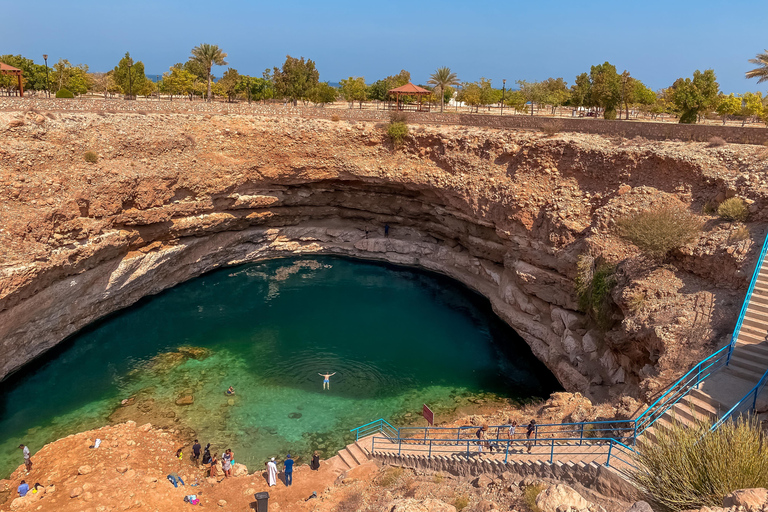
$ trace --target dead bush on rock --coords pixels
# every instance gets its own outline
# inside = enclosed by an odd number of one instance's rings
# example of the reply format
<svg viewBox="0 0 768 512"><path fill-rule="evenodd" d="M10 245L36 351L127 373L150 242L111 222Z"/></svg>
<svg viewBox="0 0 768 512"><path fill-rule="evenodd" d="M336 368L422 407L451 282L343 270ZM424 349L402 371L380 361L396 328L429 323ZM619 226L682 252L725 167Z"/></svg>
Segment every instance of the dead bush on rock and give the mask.
<svg viewBox="0 0 768 512"><path fill-rule="evenodd" d="M86 162L91 163L97 163L98 161L98 154L92 151L89 151L84 154L84 158Z"/></svg>
<svg viewBox="0 0 768 512"><path fill-rule="evenodd" d="M681 247L692 241L700 234L703 224L699 217L682 208L666 208L659 210L643 212L617 220L618 233L621 237L632 243L648 256L654 258L663 259L673 250Z"/></svg>

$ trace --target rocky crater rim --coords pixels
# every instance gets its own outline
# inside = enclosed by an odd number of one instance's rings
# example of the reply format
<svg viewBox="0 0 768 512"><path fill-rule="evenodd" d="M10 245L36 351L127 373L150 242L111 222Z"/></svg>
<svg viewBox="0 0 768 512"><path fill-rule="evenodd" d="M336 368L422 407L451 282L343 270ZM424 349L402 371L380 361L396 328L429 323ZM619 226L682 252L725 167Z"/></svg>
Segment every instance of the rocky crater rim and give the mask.
<svg viewBox="0 0 768 512"><path fill-rule="evenodd" d="M222 266L307 254L331 254L419 267L451 276L487 297L498 315L518 332L566 388L600 399L630 395L644 400L731 333L763 235L766 210L766 157L764 147L729 145L709 149L704 143L655 142L566 133L549 136L539 133L457 127L413 126L403 148L393 148L379 125L314 119L221 115L111 115L0 111L0 188L2 227L0 231L0 378L5 377L92 321L162 290ZM738 194L751 206L747 238L735 239L736 225L709 217L700 239L675 252L664 266L651 263L613 233L617 217L672 204L700 213L703 206ZM606 331L580 310L574 286L579 258L585 254L617 264L617 286L613 289L614 323ZM90 150L99 155L96 163L86 162L83 155Z"/></svg>

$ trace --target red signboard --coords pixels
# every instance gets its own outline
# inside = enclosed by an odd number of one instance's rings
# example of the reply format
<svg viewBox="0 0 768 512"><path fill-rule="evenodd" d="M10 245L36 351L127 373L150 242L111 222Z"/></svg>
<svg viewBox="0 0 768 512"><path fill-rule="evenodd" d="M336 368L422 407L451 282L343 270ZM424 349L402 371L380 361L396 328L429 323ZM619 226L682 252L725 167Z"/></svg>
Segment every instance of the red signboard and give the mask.
<svg viewBox="0 0 768 512"><path fill-rule="evenodd" d="M423 416L427 421L430 426L434 425L434 414L429 407L425 404L424 403L422 412Z"/></svg>

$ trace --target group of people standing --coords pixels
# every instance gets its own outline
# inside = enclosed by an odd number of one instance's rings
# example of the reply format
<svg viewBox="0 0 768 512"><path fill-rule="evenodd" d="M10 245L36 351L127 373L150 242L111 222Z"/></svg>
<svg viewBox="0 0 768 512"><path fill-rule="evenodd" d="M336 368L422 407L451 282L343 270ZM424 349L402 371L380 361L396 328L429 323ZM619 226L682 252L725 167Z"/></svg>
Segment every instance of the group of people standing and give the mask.
<svg viewBox="0 0 768 512"><path fill-rule="evenodd" d="M212 444L208 443L203 450L201 445L196 438L192 447L192 455L191 459L197 466L201 464L208 467L210 477L217 477L217 464L219 461L219 456L218 452L211 453L210 448ZM234 464L234 452L230 449L226 449L220 457L221 467L225 478L232 477L232 468ZM178 458L182 459L182 448L177 453Z"/></svg>
<svg viewBox="0 0 768 512"><path fill-rule="evenodd" d="M271 487L276 485L278 477L278 463L273 456L269 461L265 463L267 480L269 486ZM283 468L284 482L286 486L291 486L293 481L293 469L295 462L291 455L287 454L286 459L282 462ZM310 465L310 469L314 471L319 470L320 464L320 456L318 451L314 451Z"/></svg>
<svg viewBox="0 0 768 512"><path fill-rule="evenodd" d="M500 449L499 447L486 440L486 433L488 429L488 425L484 424L476 431L476 436L478 439L479 452L482 453L484 446L492 452L496 449ZM536 423L535 419L532 419L526 428L526 439L527 453L531 453L531 449L535 445L536 435ZM516 435L516 430L518 425L516 421L510 418L507 434L508 439L511 440L515 439ZM501 433L499 430L498 436L500 439Z"/></svg>

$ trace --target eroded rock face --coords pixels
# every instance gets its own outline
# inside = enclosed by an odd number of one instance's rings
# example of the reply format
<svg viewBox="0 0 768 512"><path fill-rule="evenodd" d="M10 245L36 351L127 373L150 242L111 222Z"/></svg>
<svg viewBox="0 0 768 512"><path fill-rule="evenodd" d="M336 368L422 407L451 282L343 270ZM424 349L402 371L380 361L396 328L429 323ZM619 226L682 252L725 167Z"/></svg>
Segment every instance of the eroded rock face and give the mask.
<svg viewBox="0 0 768 512"><path fill-rule="evenodd" d="M538 134L450 127L416 128L404 149L394 150L375 126L289 118L176 115L152 116L73 114L12 126L24 113L0 113L0 196L4 202L0 237L0 379L82 327L111 312L215 268L271 258L313 254L333 254L421 267L451 276L488 297L498 315L512 326L568 390L598 396L654 390L675 376L732 328L756 249L750 239L732 242L729 225L714 226L700 243L672 255L678 266L649 267L637 259L637 250L611 235L616 216L671 203L694 207L726 189L750 197L758 221L768 200L753 184L761 162L757 151L655 142L616 143L599 137L565 134L549 139ZM612 294L618 311L614 328L602 332L579 309L574 287L577 257L587 253L620 263L619 285ZM101 156L98 164L85 163L82 153L95 150Z"/></svg>

